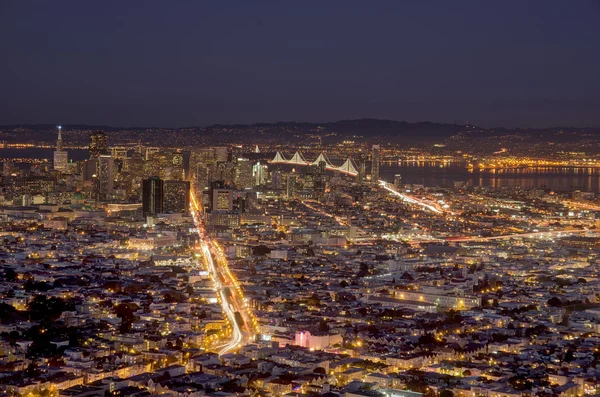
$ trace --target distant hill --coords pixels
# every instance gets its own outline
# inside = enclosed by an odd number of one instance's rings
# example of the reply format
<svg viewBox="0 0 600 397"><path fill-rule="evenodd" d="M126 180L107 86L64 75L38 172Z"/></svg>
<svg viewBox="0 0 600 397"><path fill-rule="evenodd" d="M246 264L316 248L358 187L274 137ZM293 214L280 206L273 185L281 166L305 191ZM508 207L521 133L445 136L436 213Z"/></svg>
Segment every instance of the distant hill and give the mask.
<svg viewBox="0 0 600 397"><path fill-rule="evenodd" d="M75 145L87 145L90 131L101 130L107 132L110 144L126 144L140 141L146 145L192 147L214 144L230 144L234 143L247 144L259 143L278 144L323 144L334 143L346 140L369 143L381 142L409 146L429 145L433 143L443 143L456 150L472 148L478 151L497 150L497 146L506 147L551 140L556 143L567 143L573 145L582 140L593 141L600 139L600 128L557 127L544 129L530 129L484 128L468 125L421 122L412 123L401 121L374 119L355 119L319 123L299 122L286 122L224 125L220 124L203 127L165 128L128 127L124 128L118 127L79 124L75 125L63 124L63 134L67 143ZM0 141L27 143L53 143L56 138L56 125L38 124L36 125L10 125L0 126Z"/></svg>
<svg viewBox="0 0 600 397"><path fill-rule="evenodd" d="M243 125L214 125L205 128L208 130L228 128L244 130L265 129L286 129L300 133L335 133L345 136L361 136L365 138L384 136L387 137L406 136L418 136L423 137L424 134L430 137L448 137L466 129L464 125L446 124L427 122L422 122L412 123L401 121L374 119L354 119L320 123L294 122L262 123Z"/></svg>

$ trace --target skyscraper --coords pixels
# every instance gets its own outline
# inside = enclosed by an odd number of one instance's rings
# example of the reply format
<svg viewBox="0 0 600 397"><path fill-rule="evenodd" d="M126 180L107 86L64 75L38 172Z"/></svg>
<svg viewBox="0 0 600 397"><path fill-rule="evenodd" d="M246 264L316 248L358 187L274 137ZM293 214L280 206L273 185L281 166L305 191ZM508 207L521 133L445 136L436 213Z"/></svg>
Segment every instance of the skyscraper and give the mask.
<svg viewBox="0 0 600 397"><path fill-rule="evenodd" d="M58 133L57 143L56 150L58 151L62 151L63 149L62 129L62 128L63 127L59 125L58 127L57 125Z"/></svg>
<svg viewBox="0 0 600 397"><path fill-rule="evenodd" d="M56 149L54 152L53 165L55 170L62 172L65 172L67 169L68 160L68 156L67 152L63 150L62 127L58 125L58 135Z"/></svg>
<svg viewBox="0 0 600 397"><path fill-rule="evenodd" d="M380 174L380 145L373 145L372 148L372 161L371 178L371 182L374 183L378 183L379 178Z"/></svg>
<svg viewBox="0 0 600 397"><path fill-rule="evenodd" d="M326 179L326 162L321 160L317 166L316 173L314 177L314 185L313 187L316 198L320 200L324 197L324 193L326 189L327 180Z"/></svg>
<svg viewBox="0 0 600 397"><path fill-rule="evenodd" d="M81 173L83 177L84 182L88 182L93 180L93 179L97 177L97 169L98 159L87 159L89 160L84 160L81 165Z"/></svg>
<svg viewBox="0 0 600 397"><path fill-rule="evenodd" d="M143 216L153 216L163 212L163 181L157 177L153 177L148 179L143 180L142 187L142 200Z"/></svg>
<svg viewBox="0 0 600 397"><path fill-rule="evenodd" d="M195 150L190 153L189 164L190 173L189 177L190 181L201 189L208 187L211 180L211 166L214 161L214 150L207 148L203 149L199 149Z"/></svg>
<svg viewBox="0 0 600 397"><path fill-rule="evenodd" d="M190 186L190 182L188 181L169 180L163 182L163 211L167 213L181 213L186 214L189 210Z"/></svg>
<svg viewBox="0 0 600 397"><path fill-rule="evenodd" d="M131 156L125 160L126 168L129 173L131 177L131 193L139 193L142 184L144 173L144 161L142 155L138 151L134 151Z"/></svg>
<svg viewBox="0 0 600 397"><path fill-rule="evenodd" d="M210 168L204 163L195 163L191 171L190 180L195 184L199 186L197 187L201 190L209 186L210 176Z"/></svg>
<svg viewBox="0 0 600 397"><path fill-rule="evenodd" d="M268 170L266 165L259 164L261 162L257 162L252 168L252 172L254 180L254 184L255 186L259 186L263 185L266 181L267 174Z"/></svg>
<svg viewBox="0 0 600 397"><path fill-rule="evenodd" d="M394 177L394 187L397 191L401 189L402 187L402 178L401 174L395 174Z"/></svg>
<svg viewBox="0 0 600 397"><path fill-rule="evenodd" d="M95 131L90 135L89 154L89 158L94 158L98 157L102 154L106 154L108 152L107 135L102 131Z"/></svg>
<svg viewBox="0 0 600 397"><path fill-rule="evenodd" d="M297 180L296 179L296 174L290 174L287 176L287 180L286 193L288 199L293 199L296 195L297 186L296 185Z"/></svg>
<svg viewBox="0 0 600 397"><path fill-rule="evenodd" d="M317 174L320 175L324 175L326 174L326 170L327 164L325 161L320 161L317 166Z"/></svg>
<svg viewBox="0 0 600 397"><path fill-rule="evenodd" d="M114 176L114 163L111 155L103 154L98 157L97 166L97 173L96 171L98 187L97 187L98 199L102 201L107 200L110 198L113 192Z"/></svg>
<svg viewBox="0 0 600 397"><path fill-rule="evenodd" d="M252 188L254 184L253 181L253 166L250 160L246 158L238 158L237 160L235 180L235 186L240 189Z"/></svg>
<svg viewBox="0 0 600 397"><path fill-rule="evenodd" d="M281 189L282 187L282 171L278 170L272 172L271 177L271 187L274 189Z"/></svg>
<svg viewBox="0 0 600 397"><path fill-rule="evenodd" d="M158 176L164 180L182 180L184 175L184 160L182 152L161 148L159 151L152 153L145 163L145 175L149 177L152 176Z"/></svg>

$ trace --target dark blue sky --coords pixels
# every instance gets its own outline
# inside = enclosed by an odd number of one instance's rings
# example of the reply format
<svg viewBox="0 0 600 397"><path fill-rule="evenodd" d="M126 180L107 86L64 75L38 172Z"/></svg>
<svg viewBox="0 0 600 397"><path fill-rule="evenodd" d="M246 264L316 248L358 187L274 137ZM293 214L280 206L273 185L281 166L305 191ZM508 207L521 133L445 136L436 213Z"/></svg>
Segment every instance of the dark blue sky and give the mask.
<svg viewBox="0 0 600 397"><path fill-rule="evenodd" d="M82 123L127 126L174 126L281 121L318 121L370 117L412 121L467 122L488 126L600 125L600 2L595 0L411 1L324 0L312 1L151 1L147 0L107 1L58 1L0 0L0 123Z"/></svg>

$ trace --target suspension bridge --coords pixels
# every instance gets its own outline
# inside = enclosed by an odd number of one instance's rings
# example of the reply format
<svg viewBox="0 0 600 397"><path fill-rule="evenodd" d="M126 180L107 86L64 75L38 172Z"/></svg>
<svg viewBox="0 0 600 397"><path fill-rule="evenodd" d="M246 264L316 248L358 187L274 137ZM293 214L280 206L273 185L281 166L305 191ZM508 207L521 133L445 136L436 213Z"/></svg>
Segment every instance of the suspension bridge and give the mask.
<svg viewBox="0 0 600 397"><path fill-rule="evenodd" d="M301 152L297 151L290 159L286 159L284 155L281 152L277 152L274 158L269 162L272 164L284 164L306 166L311 165L318 166L324 161L326 170L336 171L353 176L358 176L358 166L352 158L348 158L342 165L338 167L332 164L324 153L320 153L318 157L312 162L305 159Z"/></svg>
<svg viewBox="0 0 600 397"><path fill-rule="evenodd" d="M270 162L270 164L284 164L302 166L310 166L308 165L318 166L324 161L326 170L336 171L347 175L354 176L358 176L358 167L352 158L348 158L342 165L338 167L332 164L324 153L320 153L318 157L312 162L305 159L301 152L296 151L292 157L288 160L281 152L277 152L275 156ZM410 204L418 206L427 211L438 213L445 212L444 209L435 203L399 192L386 182L379 179L376 184L393 195Z"/></svg>

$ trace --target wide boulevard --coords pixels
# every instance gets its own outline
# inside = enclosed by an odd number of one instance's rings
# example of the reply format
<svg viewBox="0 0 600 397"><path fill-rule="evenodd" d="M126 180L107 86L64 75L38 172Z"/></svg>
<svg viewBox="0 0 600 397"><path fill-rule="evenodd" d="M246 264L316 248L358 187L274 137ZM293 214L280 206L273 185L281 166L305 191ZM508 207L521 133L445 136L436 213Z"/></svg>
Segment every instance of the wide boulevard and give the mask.
<svg viewBox="0 0 600 397"><path fill-rule="evenodd" d="M217 347L220 356L234 351L244 344L252 341L257 332L257 323L244 297L235 275L230 271L226 257L218 243L209 237L204 228L201 215L203 212L193 191L191 197L191 203L193 210L193 216L195 225L200 238L198 249L203 259L205 268L210 274L224 312L232 328L231 341Z"/></svg>

